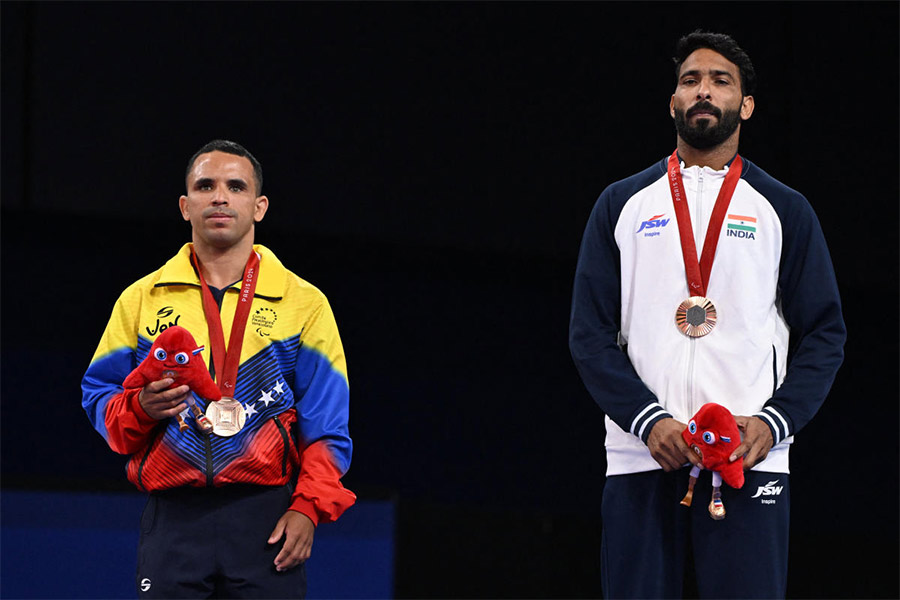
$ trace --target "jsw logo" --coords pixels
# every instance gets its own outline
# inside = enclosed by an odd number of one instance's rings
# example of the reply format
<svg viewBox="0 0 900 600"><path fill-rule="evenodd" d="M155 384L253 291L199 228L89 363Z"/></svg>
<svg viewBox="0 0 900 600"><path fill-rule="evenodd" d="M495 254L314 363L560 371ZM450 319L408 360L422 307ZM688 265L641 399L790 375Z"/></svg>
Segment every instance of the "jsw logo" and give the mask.
<svg viewBox="0 0 900 600"><path fill-rule="evenodd" d="M668 224L671 219L660 219L665 215L663 214L654 216L647 220L642 222L640 229L635 233L639 233L645 229L660 228L664 227Z"/></svg>
<svg viewBox="0 0 900 600"><path fill-rule="evenodd" d="M778 483L778 479L774 481L769 482L764 486L759 486L757 492L750 498L756 498L760 496L764 496L779 495L783 489L783 486L774 486Z"/></svg>

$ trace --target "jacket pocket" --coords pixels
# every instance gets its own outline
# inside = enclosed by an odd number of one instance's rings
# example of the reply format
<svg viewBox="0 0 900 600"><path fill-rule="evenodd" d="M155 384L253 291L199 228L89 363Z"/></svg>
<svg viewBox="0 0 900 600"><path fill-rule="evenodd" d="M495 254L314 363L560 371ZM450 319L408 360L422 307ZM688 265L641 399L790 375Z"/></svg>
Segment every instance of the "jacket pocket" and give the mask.
<svg viewBox="0 0 900 600"><path fill-rule="evenodd" d="M282 469L282 477L287 476L287 466L290 449L290 440L289 435L284 425L277 416L272 418L277 427L282 438L283 444Z"/></svg>

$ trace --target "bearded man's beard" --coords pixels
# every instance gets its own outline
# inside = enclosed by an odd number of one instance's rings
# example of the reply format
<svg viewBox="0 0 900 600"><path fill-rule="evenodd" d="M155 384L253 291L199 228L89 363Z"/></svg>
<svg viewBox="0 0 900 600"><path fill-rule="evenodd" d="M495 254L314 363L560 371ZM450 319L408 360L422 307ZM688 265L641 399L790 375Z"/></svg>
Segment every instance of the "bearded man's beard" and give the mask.
<svg viewBox="0 0 900 600"><path fill-rule="evenodd" d="M712 148L721 144L731 136L740 124L741 120L739 110L725 110L724 112L707 102L700 102L686 111L675 109L675 125L677 133L686 143L695 148L701 150ZM701 118L693 126L688 123L687 119L700 110L712 113L717 119L717 125L710 126L711 118Z"/></svg>

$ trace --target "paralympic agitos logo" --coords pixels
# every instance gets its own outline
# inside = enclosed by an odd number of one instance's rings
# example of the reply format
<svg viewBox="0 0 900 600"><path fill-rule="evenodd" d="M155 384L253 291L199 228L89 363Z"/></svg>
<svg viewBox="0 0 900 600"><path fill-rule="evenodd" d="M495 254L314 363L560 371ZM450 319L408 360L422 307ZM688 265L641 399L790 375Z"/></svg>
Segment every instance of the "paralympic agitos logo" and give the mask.
<svg viewBox="0 0 900 600"><path fill-rule="evenodd" d="M662 219L666 214L660 214L652 217L642 222L640 227L636 234L649 229L659 228L663 228L669 223L671 219ZM649 231L644 234L646 236L655 236L661 233L657 231Z"/></svg>

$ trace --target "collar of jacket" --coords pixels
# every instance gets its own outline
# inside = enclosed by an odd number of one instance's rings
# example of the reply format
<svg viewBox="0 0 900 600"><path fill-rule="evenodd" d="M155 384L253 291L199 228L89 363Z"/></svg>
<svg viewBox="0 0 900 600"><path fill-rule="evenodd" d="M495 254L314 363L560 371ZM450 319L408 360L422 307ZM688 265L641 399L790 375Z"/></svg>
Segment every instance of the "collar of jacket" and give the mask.
<svg viewBox="0 0 900 600"><path fill-rule="evenodd" d="M278 301L282 299L286 279L288 274L284 266L274 254L264 246L258 244L253 246L254 251L260 256L260 271L254 296L270 300ZM191 252L191 243L186 243L162 268L158 282L153 287L160 287L178 285L187 285L200 287L199 278L190 260ZM239 290L241 285L240 280L232 285L231 289Z"/></svg>

